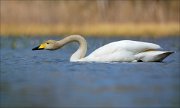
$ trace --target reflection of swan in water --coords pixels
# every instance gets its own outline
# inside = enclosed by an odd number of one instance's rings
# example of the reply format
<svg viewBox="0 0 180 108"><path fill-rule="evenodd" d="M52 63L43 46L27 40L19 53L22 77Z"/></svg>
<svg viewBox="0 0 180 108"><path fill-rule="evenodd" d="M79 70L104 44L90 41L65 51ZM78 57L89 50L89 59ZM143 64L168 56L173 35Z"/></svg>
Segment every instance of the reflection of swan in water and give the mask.
<svg viewBox="0 0 180 108"><path fill-rule="evenodd" d="M78 62L83 61L83 62L87 61L104 62L136 62L140 61L145 62L160 62L169 55L173 53L174 52L166 51L159 51L157 50L162 48L158 45L151 43L137 41L125 40L114 42L110 43L99 48L86 57L85 56L87 49L87 45L86 41L82 36L78 35L71 35L59 41L51 40L49 40L43 43L39 46L32 49L33 50L40 50L45 49L50 50L54 50L58 49L71 42L78 42L80 46L78 50L71 56L70 61L73 62Z"/></svg>

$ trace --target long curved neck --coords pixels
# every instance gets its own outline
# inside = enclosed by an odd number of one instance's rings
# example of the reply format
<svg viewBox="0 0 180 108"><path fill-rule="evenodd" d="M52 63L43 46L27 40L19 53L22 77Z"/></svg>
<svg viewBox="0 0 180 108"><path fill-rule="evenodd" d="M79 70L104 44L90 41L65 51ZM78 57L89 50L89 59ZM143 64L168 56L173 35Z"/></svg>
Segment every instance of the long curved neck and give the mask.
<svg viewBox="0 0 180 108"><path fill-rule="evenodd" d="M71 56L70 61L76 61L80 60L80 59L85 57L87 49L87 42L86 41L82 36L78 35L71 35L57 42L62 46L63 46L71 42L78 42L79 43L79 47L77 51Z"/></svg>

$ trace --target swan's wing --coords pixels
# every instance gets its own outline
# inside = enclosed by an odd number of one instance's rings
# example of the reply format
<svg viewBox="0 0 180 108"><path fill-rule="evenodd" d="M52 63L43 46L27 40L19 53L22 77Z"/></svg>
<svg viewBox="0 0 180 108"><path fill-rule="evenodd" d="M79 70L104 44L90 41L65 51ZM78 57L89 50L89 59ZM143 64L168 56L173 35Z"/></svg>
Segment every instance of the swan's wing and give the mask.
<svg viewBox="0 0 180 108"><path fill-rule="evenodd" d="M145 42L135 41L127 40L123 40L121 41L113 42L103 46L97 49L88 56L89 57L95 57L108 55L114 53L124 51L122 52L128 51L126 52L131 52L132 54L136 54L144 51L151 50L156 50L162 48L159 45L151 43Z"/></svg>
<svg viewBox="0 0 180 108"><path fill-rule="evenodd" d="M122 44L118 44L121 46L118 48L123 49L124 49L131 52L135 53L135 54L149 50L157 50L162 48L158 45L153 43L152 43L137 41L125 40L121 42L118 42Z"/></svg>

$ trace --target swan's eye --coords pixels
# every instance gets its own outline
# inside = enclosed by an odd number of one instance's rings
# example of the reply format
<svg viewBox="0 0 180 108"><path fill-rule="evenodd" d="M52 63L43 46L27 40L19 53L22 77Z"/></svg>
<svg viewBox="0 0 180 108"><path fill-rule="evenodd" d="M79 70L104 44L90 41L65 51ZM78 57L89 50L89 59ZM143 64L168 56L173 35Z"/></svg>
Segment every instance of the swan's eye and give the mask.
<svg viewBox="0 0 180 108"><path fill-rule="evenodd" d="M50 43L45 43L48 44Z"/></svg>

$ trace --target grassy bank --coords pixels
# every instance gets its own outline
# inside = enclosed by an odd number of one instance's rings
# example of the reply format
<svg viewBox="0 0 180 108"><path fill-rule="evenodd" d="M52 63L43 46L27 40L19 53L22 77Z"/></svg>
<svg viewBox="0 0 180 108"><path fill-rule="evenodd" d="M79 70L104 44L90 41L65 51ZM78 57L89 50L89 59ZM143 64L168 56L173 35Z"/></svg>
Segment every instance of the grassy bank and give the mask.
<svg viewBox="0 0 180 108"><path fill-rule="evenodd" d="M150 36L157 37L173 35L174 36L180 35L179 25L178 23L158 24L153 24L149 23L151 24L99 24L79 25L57 25L47 25L29 24L25 25L1 24L1 31L0 35L6 36L9 35L16 35L14 36L23 35L41 36L50 35L61 35L80 34L85 36L89 35L90 36Z"/></svg>

